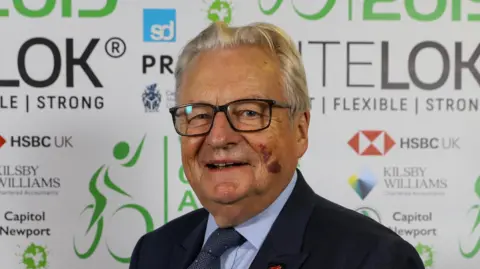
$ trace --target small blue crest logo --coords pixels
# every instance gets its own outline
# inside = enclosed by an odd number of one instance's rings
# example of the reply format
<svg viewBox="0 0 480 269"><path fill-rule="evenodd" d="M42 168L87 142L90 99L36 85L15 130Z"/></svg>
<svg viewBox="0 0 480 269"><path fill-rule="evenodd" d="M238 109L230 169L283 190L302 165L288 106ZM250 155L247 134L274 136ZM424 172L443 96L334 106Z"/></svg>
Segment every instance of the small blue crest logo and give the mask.
<svg viewBox="0 0 480 269"><path fill-rule="evenodd" d="M157 88L157 84L155 82L154 84L148 85L144 91L142 95L142 100L145 108L145 112L158 112L159 110L162 99L160 92Z"/></svg>

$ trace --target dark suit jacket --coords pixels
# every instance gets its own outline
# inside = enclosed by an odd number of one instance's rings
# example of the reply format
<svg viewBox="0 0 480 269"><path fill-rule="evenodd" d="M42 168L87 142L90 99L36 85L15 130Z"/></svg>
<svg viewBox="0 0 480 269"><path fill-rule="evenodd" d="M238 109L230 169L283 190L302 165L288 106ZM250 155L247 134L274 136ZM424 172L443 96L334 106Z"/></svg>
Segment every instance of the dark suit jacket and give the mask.
<svg viewBox="0 0 480 269"><path fill-rule="evenodd" d="M301 173L297 169L298 177L296 185L290 197L272 227L250 268L251 269L267 269L276 265L283 265L283 269L424 269L423 263L416 251L412 246L389 229L361 214L331 202L315 194L305 181ZM135 247L131 258L130 269L186 269L195 258L202 247L208 215L206 209L199 209L180 217L141 237Z"/></svg>

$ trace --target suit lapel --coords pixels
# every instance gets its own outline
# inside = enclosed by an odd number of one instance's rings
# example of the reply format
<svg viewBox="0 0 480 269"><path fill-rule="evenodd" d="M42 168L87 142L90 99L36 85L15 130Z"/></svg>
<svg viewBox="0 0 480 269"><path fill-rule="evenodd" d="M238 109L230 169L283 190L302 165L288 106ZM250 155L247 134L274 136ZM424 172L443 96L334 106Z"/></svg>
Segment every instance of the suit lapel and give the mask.
<svg viewBox="0 0 480 269"><path fill-rule="evenodd" d="M297 182L291 195L273 225L257 255L249 269L268 269L272 268L279 269L299 269L310 253L302 251L303 238L306 227L313 210L314 204L313 200L315 196L313 190L309 187L300 171L297 168Z"/></svg>
<svg viewBox="0 0 480 269"><path fill-rule="evenodd" d="M173 254L171 258L170 269L186 269L194 260L200 251L202 247L204 239L207 221L207 218L206 218L192 230L183 241L178 244L174 246Z"/></svg>

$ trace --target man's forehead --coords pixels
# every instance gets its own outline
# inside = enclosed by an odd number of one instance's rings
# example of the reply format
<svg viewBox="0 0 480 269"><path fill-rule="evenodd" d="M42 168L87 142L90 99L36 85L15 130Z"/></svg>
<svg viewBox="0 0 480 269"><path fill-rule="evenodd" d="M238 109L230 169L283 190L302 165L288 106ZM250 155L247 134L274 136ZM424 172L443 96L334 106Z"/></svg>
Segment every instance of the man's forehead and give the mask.
<svg viewBox="0 0 480 269"><path fill-rule="evenodd" d="M203 51L196 55L191 63L193 65L197 64L204 65L219 65L223 67L236 67L240 65L256 66L254 67L262 68L266 65L274 65L279 64L278 57L271 52L261 47L252 45L241 45L237 47L223 48L219 48Z"/></svg>
<svg viewBox="0 0 480 269"><path fill-rule="evenodd" d="M205 103L215 105L223 105L230 102L242 99L269 99L273 98L266 93L256 92L258 93L245 93L237 95L231 95L228 97L222 96L216 95L218 96L207 96L203 97L201 96L191 97L187 97L182 100L182 103L186 104L191 103Z"/></svg>
<svg viewBox="0 0 480 269"><path fill-rule="evenodd" d="M261 68L254 63L245 63L236 65L224 66L217 66L207 63L204 65L197 65L197 68L188 70L185 76L181 89L189 93L194 93L200 91L209 91L214 90L219 87L224 91L233 90L245 90L263 88L267 88L271 84L280 81L280 73L273 70L273 68Z"/></svg>
<svg viewBox="0 0 480 269"><path fill-rule="evenodd" d="M189 67L185 71L179 92L178 99L179 103L204 102L214 104L223 104L230 101L247 98L280 98L276 91L281 91L282 85L279 65L271 55L263 49L255 46L248 46L228 49L219 49L201 53L191 62Z"/></svg>

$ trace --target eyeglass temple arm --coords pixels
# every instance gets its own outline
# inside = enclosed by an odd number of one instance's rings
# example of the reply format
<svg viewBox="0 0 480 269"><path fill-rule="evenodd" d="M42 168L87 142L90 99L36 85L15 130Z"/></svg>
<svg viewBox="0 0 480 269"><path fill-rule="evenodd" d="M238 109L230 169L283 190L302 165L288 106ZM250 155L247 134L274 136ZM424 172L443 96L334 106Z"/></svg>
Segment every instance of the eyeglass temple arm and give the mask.
<svg viewBox="0 0 480 269"><path fill-rule="evenodd" d="M291 107L290 105L286 103L281 103L277 102L273 104L274 106L284 108L291 108Z"/></svg>
<svg viewBox="0 0 480 269"><path fill-rule="evenodd" d="M291 108L291 106L289 104L276 102L274 105L275 106L283 108ZM311 104L314 99L315 101L315 98L314 97L310 97L309 99L310 103Z"/></svg>

